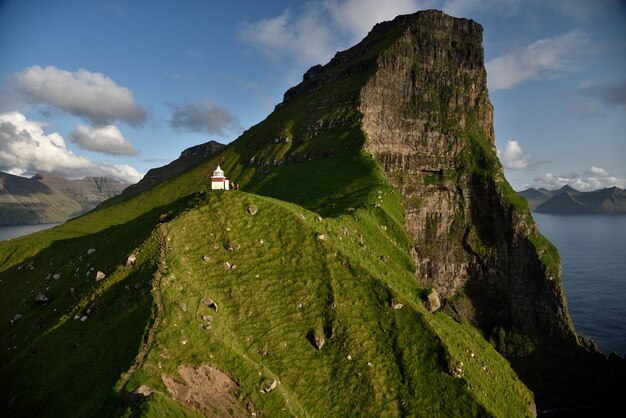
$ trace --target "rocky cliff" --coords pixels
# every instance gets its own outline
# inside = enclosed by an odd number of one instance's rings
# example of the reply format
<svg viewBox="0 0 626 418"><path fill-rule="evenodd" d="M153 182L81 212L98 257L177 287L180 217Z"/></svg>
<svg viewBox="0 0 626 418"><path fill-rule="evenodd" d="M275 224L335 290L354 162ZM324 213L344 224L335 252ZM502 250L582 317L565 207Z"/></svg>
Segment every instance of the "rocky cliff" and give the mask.
<svg viewBox="0 0 626 418"><path fill-rule="evenodd" d="M205 158L215 153L226 145L213 141L191 147L182 152L179 158L164 166L149 170L139 182L126 188L122 193L126 197L132 196L140 193L160 183L181 173L197 164Z"/></svg>
<svg viewBox="0 0 626 418"><path fill-rule="evenodd" d="M494 148L493 109L488 96L482 41L482 27L474 21L454 18L437 11L425 11L376 25L366 38L353 48L337 54L327 65L313 67L305 75L301 84L289 90L278 109L342 81L346 84L362 82L355 94L340 95L337 101L318 103L316 110L323 109L325 118L317 123L317 128L344 126L360 121L366 139L363 146L382 166L389 181L401 192L406 210L406 228L413 240L412 253L416 267L416 278L422 285L434 288L444 300L445 311L456 319L470 321L507 354L528 355L540 341L572 341L576 339L563 295L558 254L553 246L539 234L524 201L515 194L506 181ZM286 152L285 159L293 159L295 153ZM350 106L357 106L358 111L351 115Z"/></svg>
<svg viewBox="0 0 626 418"><path fill-rule="evenodd" d="M39 173L29 179L0 172L0 225L29 224L63 222L72 217L77 216L93 208L98 204L109 198L119 195L126 186L112 178L102 177L87 177L76 180L71 180L48 173Z"/></svg>

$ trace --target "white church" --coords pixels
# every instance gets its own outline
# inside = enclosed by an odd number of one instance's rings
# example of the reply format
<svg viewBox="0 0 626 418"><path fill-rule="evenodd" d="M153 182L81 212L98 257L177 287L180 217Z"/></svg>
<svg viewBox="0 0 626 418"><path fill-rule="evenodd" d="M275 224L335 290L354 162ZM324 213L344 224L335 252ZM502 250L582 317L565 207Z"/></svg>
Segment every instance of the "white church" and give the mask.
<svg viewBox="0 0 626 418"><path fill-rule="evenodd" d="M229 190L230 186L229 181L225 176L224 171L218 165L211 178L211 190Z"/></svg>

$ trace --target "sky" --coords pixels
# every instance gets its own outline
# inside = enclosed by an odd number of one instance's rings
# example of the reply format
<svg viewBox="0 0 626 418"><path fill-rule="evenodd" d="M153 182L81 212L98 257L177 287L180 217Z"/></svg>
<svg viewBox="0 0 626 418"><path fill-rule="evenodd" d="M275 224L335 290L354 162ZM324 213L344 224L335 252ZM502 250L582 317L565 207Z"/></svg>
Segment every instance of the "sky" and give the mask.
<svg viewBox="0 0 626 418"><path fill-rule="evenodd" d="M212 140L228 143L269 114L288 88L298 83L309 66L327 62L335 53L360 41L375 23L415 11L433 8L481 23L484 29L484 47L490 97L493 104L497 150L509 181L517 191L530 186L554 189L568 184L580 190L626 185L626 0L347 0L273 1L231 0L224 2L193 0L166 1L154 0L101 1L91 0L0 0L0 170L25 177L45 170L75 179L88 175L111 176L128 183L136 182L151 168L167 164L188 147Z"/></svg>

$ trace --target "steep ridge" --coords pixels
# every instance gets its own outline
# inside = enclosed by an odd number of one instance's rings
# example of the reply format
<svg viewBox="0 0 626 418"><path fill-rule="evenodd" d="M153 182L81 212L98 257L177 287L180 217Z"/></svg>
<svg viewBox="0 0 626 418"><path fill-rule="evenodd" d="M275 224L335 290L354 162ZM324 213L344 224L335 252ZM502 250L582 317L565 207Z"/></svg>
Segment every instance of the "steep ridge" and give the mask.
<svg viewBox="0 0 626 418"><path fill-rule="evenodd" d="M215 153L224 147L224 145L215 141L209 141L209 142L191 147L183 151L177 159L164 166L149 170L139 182L126 188L122 193L123 197L128 197L136 195L185 171L197 164L205 158ZM107 203L112 205L116 201L112 201Z"/></svg>
<svg viewBox="0 0 626 418"><path fill-rule="evenodd" d="M461 56L476 57L476 37L479 25L428 10L379 26L357 46L338 54L325 66L313 67L266 120L246 131L240 138L197 165L137 195L123 197L61 227L0 246L0 315L8 320L0 325L0 378L11 385L0 394L0 403L12 415L54 414L85 415L196 416L211 409L207 402L218 397L213 414L222 416L235 399L251 413L278 416L412 415L421 416L533 416L533 397L504 359L466 319L478 324L487 337L497 328L493 342L504 354L532 351L552 335L571 359L576 340L565 311L560 312L560 281L544 279L546 271L559 271L558 258L550 259L552 247L533 231L531 217L506 184L490 141L490 107L485 92L473 95L482 123L460 115L455 130L435 129L429 175L422 172L408 134L406 153L412 163L396 171L396 151L383 158L385 129L373 129L384 116L369 98L386 79L383 63L412 60L401 55L422 45L426 50L440 51L439 38L461 36ZM452 271L467 263L467 277L449 286L458 296L446 295L449 315L424 309L428 294L421 264L432 253L434 267L450 261ZM427 253L412 223L427 211L419 205L421 192L426 199L440 199L443 216L456 221L448 237L451 258L443 258L438 243ZM572 394L555 402L544 394L572 376L562 371L542 375L546 361L561 367L536 349L536 368L517 366L534 385L538 376L552 385L542 389L540 407L572 405ZM462 301L481 305L475 293L492 263L499 283L486 283L482 303L504 296L492 317L462 312ZM208 192L208 177L218 163L248 192ZM549 320L534 330L530 324L512 333L521 310ZM506 272L519 275L524 268L538 292L528 295L525 282L500 277ZM203 398L213 378L225 382L225 389ZM57 393L49 390L56 381L70 382L75 391ZM441 141L450 141L450 163L436 148ZM595 391L574 401L598 407ZM598 379L607 377L604 357L594 364ZM473 219L505 228L486 236L487 225L474 225ZM34 298L40 290L50 297L48 303L36 304ZM583 369L583 389L597 384ZM435 162L459 171L448 177ZM448 195L431 197L440 188L450 188ZM424 26L424 33L414 37L412 26ZM166 238L159 231L163 222L169 223ZM161 321L151 321L150 303ZM136 256L136 264L125 265L130 253ZM459 91L456 103L465 103L465 92ZM107 275L100 281L93 278L98 269ZM425 107L435 123L435 109ZM42 366L55 359L52 371ZM425 73L415 72L418 85ZM482 75L475 62L468 67ZM407 107L407 119L416 118ZM543 285L554 293L546 297Z"/></svg>

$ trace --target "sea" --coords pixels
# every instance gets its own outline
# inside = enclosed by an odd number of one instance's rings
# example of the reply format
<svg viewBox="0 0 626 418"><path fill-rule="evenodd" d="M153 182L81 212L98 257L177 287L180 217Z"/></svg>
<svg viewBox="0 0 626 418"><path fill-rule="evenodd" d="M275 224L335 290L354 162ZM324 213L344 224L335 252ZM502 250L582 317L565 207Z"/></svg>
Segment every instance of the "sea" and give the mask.
<svg viewBox="0 0 626 418"><path fill-rule="evenodd" d="M60 223L49 223L47 224L25 225L0 226L0 241L9 240L7 239L15 238L26 235L46 229L51 228L55 226L60 225Z"/></svg>
<svg viewBox="0 0 626 418"><path fill-rule="evenodd" d="M623 357L626 357L626 215L587 214L583 215L553 215L533 213L535 221L543 235L557 247L561 256L563 284L570 314L577 332L592 338L604 353L614 352Z"/></svg>

